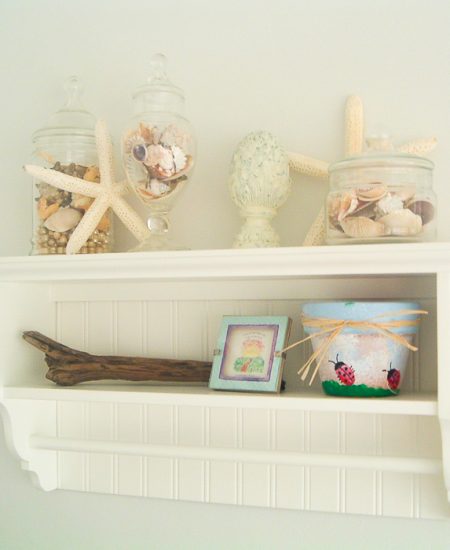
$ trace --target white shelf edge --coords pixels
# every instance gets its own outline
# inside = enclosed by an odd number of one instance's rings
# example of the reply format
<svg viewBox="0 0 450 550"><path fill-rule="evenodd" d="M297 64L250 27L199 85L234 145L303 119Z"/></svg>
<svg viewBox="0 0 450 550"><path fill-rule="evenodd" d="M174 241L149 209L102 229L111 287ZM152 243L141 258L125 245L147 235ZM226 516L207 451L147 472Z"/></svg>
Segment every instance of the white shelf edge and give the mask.
<svg viewBox="0 0 450 550"><path fill-rule="evenodd" d="M335 397L308 390L304 392L284 392L280 394L269 394L214 391L204 387L126 386L82 386L67 388L55 386L44 387L40 386L5 386L3 393L4 400L13 399L61 401L134 403L142 404L201 405L209 407L232 407L262 409L319 411L426 416L438 416L437 394L400 394L396 396L376 398L355 398Z"/></svg>
<svg viewBox="0 0 450 550"><path fill-rule="evenodd" d="M43 281L143 280L236 279L247 277L260 278L355 275L374 274L424 274L450 270L450 243L427 243L325 246L317 247L287 247L260 249L232 249L158 252L142 253L114 253L98 255L4 257L0 259L0 282Z"/></svg>

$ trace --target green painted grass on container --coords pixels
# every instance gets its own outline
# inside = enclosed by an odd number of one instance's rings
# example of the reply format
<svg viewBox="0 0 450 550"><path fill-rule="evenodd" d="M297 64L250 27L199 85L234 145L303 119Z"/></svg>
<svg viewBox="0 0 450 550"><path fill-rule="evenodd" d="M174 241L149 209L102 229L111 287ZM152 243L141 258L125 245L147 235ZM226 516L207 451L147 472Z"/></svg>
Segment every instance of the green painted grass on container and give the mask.
<svg viewBox="0 0 450 550"><path fill-rule="evenodd" d="M332 380L322 382L322 386L325 393L330 395L352 397L384 397L397 395L398 391L394 392L388 389L368 387L364 384L358 385L346 386Z"/></svg>

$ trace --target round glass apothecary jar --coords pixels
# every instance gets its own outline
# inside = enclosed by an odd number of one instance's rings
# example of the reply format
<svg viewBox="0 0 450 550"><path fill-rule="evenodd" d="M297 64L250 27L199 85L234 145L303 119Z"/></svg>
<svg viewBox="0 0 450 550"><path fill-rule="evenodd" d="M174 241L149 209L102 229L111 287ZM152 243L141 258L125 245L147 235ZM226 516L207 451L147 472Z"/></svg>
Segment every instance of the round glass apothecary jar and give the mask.
<svg viewBox="0 0 450 550"><path fill-rule="evenodd" d="M330 191L326 200L326 232L328 244L339 244L389 242L413 242L433 240L436 235L436 196L432 187L432 172L434 165L430 160L414 155L385 152L371 152L358 157L348 158L332 164L329 169L330 179Z"/></svg>
<svg viewBox="0 0 450 550"><path fill-rule="evenodd" d="M188 181L195 161L196 149L194 134L190 123L184 116L185 99L182 90L171 83L166 74L166 57L161 54L155 54L150 61L150 75L145 84L137 89L133 95L135 113L129 122L122 138L122 159L128 183L141 203L149 209L149 217L147 223L150 230L150 237L134 250L165 250L183 248L172 241L169 235L169 212Z"/></svg>
<svg viewBox="0 0 450 550"><path fill-rule="evenodd" d="M36 131L33 135L34 149L32 163L70 175L98 186L99 174L95 136L95 117L83 108L80 98L82 89L77 77L73 76L68 79L65 85L67 96L66 104L51 117L47 126ZM33 228L32 253L40 255L55 254L65 254L67 242L94 200L89 197L59 189L45 182L33 179ZM109 252L112 248L112 227L111 212L107 211L79 253L85 254Z"/></svg>

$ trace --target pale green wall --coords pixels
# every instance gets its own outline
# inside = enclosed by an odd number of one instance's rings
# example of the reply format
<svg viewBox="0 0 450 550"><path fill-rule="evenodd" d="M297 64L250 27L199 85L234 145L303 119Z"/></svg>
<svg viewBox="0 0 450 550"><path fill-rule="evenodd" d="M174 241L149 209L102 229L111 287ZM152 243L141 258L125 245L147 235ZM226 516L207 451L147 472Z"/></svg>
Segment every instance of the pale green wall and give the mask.
<svg viewBox="0 0 450 550"><path fill-rule="evenodd" d="M292 549L313 550L448 550L450 546L450 521L420 521L370 518L364 517L266 510L262 509L185 503L124 497L115 497L59 491L46 493L32 487L29 479L5 448L2 429L0 432L0 550L154 550L158 549L203 550L288 550Z"/></svg>

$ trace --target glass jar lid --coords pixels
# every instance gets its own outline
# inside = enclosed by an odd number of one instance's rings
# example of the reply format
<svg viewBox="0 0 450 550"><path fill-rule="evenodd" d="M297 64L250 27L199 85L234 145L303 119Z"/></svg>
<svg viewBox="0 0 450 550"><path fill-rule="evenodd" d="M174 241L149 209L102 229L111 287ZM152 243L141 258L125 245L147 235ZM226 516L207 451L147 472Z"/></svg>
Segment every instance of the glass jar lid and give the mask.
<svg viewBox="0 0 450 550"><path fill-rule="evenodd" d="M139 113L148 112L168 112L181 113L184 107L184 94L182 90L171 82L167 75L167 58L162 54L154 54L150 61L150 74L145 84L137 88L132 97L136 102Z"/></svg>
<svg viewBox="0 0 450 550"><path fill-rule="evenodd" d="M434 163L428 159L415 155L397 152L383 152L375 151L356 156L347 158L336 162L330 165L329 170L330 173L341 170L356 168L369 168L373 167L380 168L412 168L432 170L434 167Z"/></svg>
<svg viewBox="0 0 450 550"><path fill-rule="evenodd" d="M96 120L95 116L86 110L82 104L81 99L83 88L77 76L72 76L67 79L64 87L67 95L67 99L65 105L50 117L48 125L37 130L33 135L33 143L42 138L78 136L90 139L95 140L95 128Z"/></svg>

